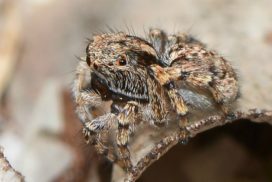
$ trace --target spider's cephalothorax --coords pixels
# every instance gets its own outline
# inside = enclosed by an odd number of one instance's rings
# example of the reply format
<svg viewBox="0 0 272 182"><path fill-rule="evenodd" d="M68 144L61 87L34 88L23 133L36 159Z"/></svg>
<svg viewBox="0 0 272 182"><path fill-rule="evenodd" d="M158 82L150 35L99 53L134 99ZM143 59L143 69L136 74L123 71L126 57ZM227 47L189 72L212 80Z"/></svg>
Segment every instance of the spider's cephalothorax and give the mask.
<svg viewBox="0 0 272 182"><path fill-rule="evenodd" d="M130 158L129 145L129 137L134 130L134 127L140 123L147 123L153 126L164 128L170 120L176 120L180 130L180 135L190 136L190 133L185 129L189 121L187 116L194 111L199 111L206 110L210 107L219 111L226 115L230 114L230 109L233 102L237 99L238 93L238 86L236 74L230 64L223 58L213 51L209 51L205 48L204 44L186 34L168 35L160 29L151 29L147 40L120 32L98 35L93 37L86 49L86 61L79 63L73 91L77 106L76 110L80 119L84 125L83 132L87 142L93 143L100 154L105 154L111 161L118 161L121 166L127 170L131 170L133 166ZM91 108L101 105L105 101L111 101L111 111L93 119L90 115ZM111 141L116 143L110 146L104 140L104 135L110 134L109 130L116 130ZM113 152L113 146L117 146L118 152Z"/></svg>

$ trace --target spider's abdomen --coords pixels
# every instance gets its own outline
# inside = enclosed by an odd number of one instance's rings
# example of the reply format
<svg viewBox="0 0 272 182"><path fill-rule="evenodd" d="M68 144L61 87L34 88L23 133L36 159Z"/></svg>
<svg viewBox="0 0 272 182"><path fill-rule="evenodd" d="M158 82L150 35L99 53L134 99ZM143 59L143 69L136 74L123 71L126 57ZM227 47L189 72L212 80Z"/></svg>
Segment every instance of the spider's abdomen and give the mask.
<svg viewBox="0 0 272 182"><path fill-rule="evenodd" d="M173 47L168 48L169 52L167 53L171 63L170 67L166 69L168 69L168 73L175 79L180 80L188 86L197 90L205 90L211 93L215 100L219 104L228 105L237 99L238 93L238 83L236 74L234 70L228 61L223 58L213 51L209 51L201 44L188 44L180 43L172 46Z"/></svg>

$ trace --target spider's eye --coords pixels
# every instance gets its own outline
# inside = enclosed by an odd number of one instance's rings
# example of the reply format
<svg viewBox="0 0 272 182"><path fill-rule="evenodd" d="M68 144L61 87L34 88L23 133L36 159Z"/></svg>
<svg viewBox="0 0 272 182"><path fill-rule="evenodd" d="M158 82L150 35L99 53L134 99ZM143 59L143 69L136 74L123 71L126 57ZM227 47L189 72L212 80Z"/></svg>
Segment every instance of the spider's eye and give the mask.
<svg viewBox="0 0 272 182"><path fill-rule="evenodd" d="M89 67L90 65L90 61L91 63L90 58L90 56L88 55L87 54L86 61L88 65Z"/></svg>
<svg viewBox="0 0 272 182"><path fill-rule="evenodd" d="M120 58L116 61L117 65L123 66L126 65L127 62L126 61L124 58Z"/></svg>
<svg viewBox="0 0 272 182"><path fill-rule="evenodd" d="M126 60L122 59L119 61L120 66L121 65L126 65Z"/></svg>

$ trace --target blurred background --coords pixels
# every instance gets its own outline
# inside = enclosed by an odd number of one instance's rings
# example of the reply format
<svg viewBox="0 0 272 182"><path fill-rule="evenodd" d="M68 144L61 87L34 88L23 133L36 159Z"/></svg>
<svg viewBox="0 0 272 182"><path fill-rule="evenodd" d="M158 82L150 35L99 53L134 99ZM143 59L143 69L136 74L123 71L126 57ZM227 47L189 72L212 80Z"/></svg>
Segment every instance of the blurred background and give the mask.
<svg viewBox="0 0 272 182"><path fill-rule="evenodd" d="M233 64L239 74L241 87L241 97L239 101L239 109L256 108L272 109L272 5L271 0L153 0L57 0L0 0L0 145L11 165L25 176L26 181L32 182L63 181L88 181L92 182L109 181L110 177L111 165L104 159L96 155L92 147L85 145L80 131L81 126L74 113L71 89L77 63L77 56L84 56L87 39L94 33L106 31L108 26L128 32L134 32L140 36L144 36L150 27L159 27L170 33L185 32L193 35L204 42L211 49L215 49ZM191 140L186 146L177 146L169 152L163 158L148 169L139 181L152 181L215 182L219 181L228 182L267 182L272 181L272 126L267 124L257 124L246 121L241 121L203 133Z"/></svg>

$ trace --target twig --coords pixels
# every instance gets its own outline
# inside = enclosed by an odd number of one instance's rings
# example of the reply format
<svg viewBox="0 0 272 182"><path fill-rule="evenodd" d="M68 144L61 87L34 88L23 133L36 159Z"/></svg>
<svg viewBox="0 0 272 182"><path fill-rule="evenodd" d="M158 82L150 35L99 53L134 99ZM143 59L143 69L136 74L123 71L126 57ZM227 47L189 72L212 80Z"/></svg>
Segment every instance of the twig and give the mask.
<svg viewBox="0 0 272 182"><path fill-rule="evenodd" d="M191 133L191 137L192 137L202 132L215 127L237 120L243 119L247 119L256 122L267 122L272 124L272 111L263 110L257 109L252 109L245 112L237 111L233 113L230 117L221 116L219 115L211 116L205 119L195 122L187 127L187 130ZM141 175L152 163L156 161L160 158L168 151L180 141L184 139L180 137L179 132L175 131L171 136L168 136L161 140L143 159L139 161L135 167L133 168L132 172L127 174L125 181L130 182L136 181Z"/></svg>
<svg viewBox="0 0 272 182"><path fill-rule="evenodd" d="M24 177L20 173L13 169L11 165L10 165L8 161L5 157L3 153L3 150L1 146L0 148L0 181L4 181L17 182L22 182L24 181Z"/></svg>

